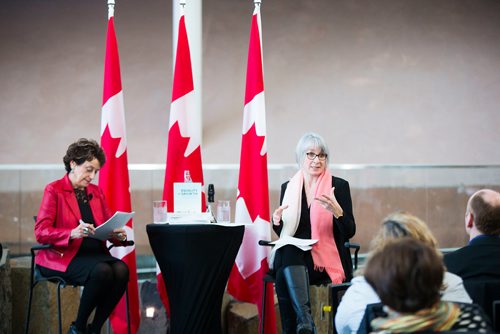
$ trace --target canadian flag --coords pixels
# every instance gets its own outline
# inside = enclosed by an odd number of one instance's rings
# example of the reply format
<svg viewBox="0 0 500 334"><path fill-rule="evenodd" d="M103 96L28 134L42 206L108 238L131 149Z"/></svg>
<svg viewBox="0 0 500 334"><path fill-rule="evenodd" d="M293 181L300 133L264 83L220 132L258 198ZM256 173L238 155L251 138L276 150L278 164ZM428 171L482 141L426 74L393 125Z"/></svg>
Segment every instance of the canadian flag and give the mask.
<svg viewBox="0 0 500 334"><path fill-rule="evenodd" d="M105 60L102 115L101 122L101 145L106 155L106 163L100 171L99 184L105 195L109 206L112 211L131 212L131 202L129 181L125 119L118 50L114 26L114 17L111 9L109 16ZM128 287L128 292L131 328L129 333L137 333L140 321L140 317L135 250L134 246L116 247L111 249L112 255L123 260L128 266L130 272ZM128 333L127 320L126 295L124 295L119 302L111 316L111 322L114 333ZM132 220L130 220L125 227L129 241L134 239L134 234L132 226Z"/></svg>
<svg viewBox="0 0 500 334"><path fill-rule="evenodd" d="M260 4L256 4L252 19L248 56L242 138L238 192L236 204L235 219L238 223L254 223L251 227L246 228L244 238L231 273L228 285L228 291L239 300L257 304L261 321L262 317L261 303L264 285L263 278L269 269L267 259L269 248L257 245L259 240L270 240L270 220L266 136L265 102L264 91L261 33ZM274 293L269 285L266 303L266 311L264 329L265 333L276 333L276 318L274 308Z"/></svg>
<svg viewBox="0 0 500 334"><path fill-rule="evenodd" d="M189 170L192 182L200 182L203 186L203 177L201 151L201 121L195 109L195 94L192 71L190 51L183 10L181 6L178 30L178 34L174 72L171 107L170 112L168 142L163 199L167 201L168 212L173 212L174 205L173 192L173 183L184 181L184 172ZM157 265L157 277L159 293L168 312L169 308L165 285ZM202 212L206 211L206 203L204 194L202 194Z"/></svg>

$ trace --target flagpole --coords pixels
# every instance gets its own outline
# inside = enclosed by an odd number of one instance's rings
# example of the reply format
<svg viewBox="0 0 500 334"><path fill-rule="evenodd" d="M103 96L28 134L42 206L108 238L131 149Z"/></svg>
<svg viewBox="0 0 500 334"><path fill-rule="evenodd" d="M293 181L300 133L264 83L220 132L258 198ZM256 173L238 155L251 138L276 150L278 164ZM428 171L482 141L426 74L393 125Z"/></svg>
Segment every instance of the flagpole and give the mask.
<svg viewBox="0 0 500 334"><path fill-rule="evenodd" d="M108 19L114 16L114 12L115 0L109 0L107 1L108 9Z"/></svg>

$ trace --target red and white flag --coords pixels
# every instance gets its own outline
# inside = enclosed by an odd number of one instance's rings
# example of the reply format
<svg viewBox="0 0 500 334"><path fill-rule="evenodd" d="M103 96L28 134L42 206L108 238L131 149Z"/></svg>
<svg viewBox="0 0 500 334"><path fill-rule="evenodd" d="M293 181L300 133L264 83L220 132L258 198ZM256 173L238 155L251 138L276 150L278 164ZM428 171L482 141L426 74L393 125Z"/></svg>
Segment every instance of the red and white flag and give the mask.
<svg viewBox="0 0 500 334"><path fill-rule="evenodd" d="M106 155L106 162L100 171L99 184L105 195L109 206L112 211L131 212L131 202L129 181L125 119L118 50L114 26L114 17L111 9L109 15L106 48L104 75L103 101L101 123L101 145ZM127 247L114 247L111 251L113 256L121 259L128 265L130 276L129 275L128 291L131 329L130 333L135 334L139 328L140 316L135 249L134 245ZM110 317L113 330L116 334L127 333L127 320L126 295L124 294ZM131 219L125 227L129 241L135 239Z"/></svg>
<svg viewBox="0 0 500 334"><path fill-rule="evenodd" d="M173 183L184 181L184 172L189 170L192 182L200 182L203 186L203 177L201 151L201 120L197 112L195 102L195 93L191 63L191 59L183 9L181 9L179 21L176 53L169 124L168 145L167 151L165 181L163 195L163 199L167 201L168 212L173 212L174 205L173 192ZM158 266L157 271L158 288L163 302L168 312L169 308L165 285ZM202 212L206 211L205 195L202 195Z"/></svg>
<svg viewBox="0 0 500 334"><path fill-rule="evenodd" d="M260 4L256 4L252 19L248 56L245 99L245 103L243 115L243 126L237 201L236 202L235 220L239 223L253 223L251 227L247 228L228 283L228 291L236 298L242 301L258 304L260 319L262 319L262 309L261 305L263 290L263 278L269 269L267 259L270 248L257 245L259 240L270 240L270 220L266 136L266 126L262 50L261 35ZM264 329L266 334L276 333L276 319L274 307L274 297L273 288L269 284L266 305L266 321Z"/></svg>

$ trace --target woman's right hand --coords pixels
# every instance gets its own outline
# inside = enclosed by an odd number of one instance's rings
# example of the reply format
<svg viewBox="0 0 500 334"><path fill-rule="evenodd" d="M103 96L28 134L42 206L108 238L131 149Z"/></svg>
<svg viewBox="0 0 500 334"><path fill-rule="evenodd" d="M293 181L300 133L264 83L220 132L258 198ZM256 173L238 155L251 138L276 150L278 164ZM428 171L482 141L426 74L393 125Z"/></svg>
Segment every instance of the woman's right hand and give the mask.
<svg viewBox="0 0 500 334"><path fill-rule="evenodd" d="M280 225L280 222L282 218L282 214L284 210L288 208L288 205L282 205L275 210L272 217L273 223L275 225Z"/></svg>
<svg viewBox="0 0 500 334"><path fill-rule="evenodd" d="M71 229L70 239L83 238L95 233L94 231L95 229L93 225L92 224L80 223L77 227L72 230Z"/></svg>

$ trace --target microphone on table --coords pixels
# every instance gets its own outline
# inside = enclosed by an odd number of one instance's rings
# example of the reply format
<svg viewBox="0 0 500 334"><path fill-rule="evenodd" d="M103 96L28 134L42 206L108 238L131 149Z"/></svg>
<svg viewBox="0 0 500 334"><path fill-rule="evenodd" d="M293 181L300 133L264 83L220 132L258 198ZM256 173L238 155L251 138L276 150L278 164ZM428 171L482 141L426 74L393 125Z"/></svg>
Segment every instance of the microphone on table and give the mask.
<svg viewBox="0 0 500 334"><path fill-rule="evenodd" d="M208 201L209 203L213 203L214 201L214 194L215 196L214 186L213 184L209 184L208 187Z"/></svg>
<svg viewBox="0 0 500 334"><path fill-rule="evenodd" d="M215 193L214 186L213 184L209 184L208 187L208 198L207 203L208 201L207 208L207 212L209 212L210 213L212 217L211 221L215 223L217 223L217 221L214 215L211 205L211 203L214 203L214 199Z"/></svg>

